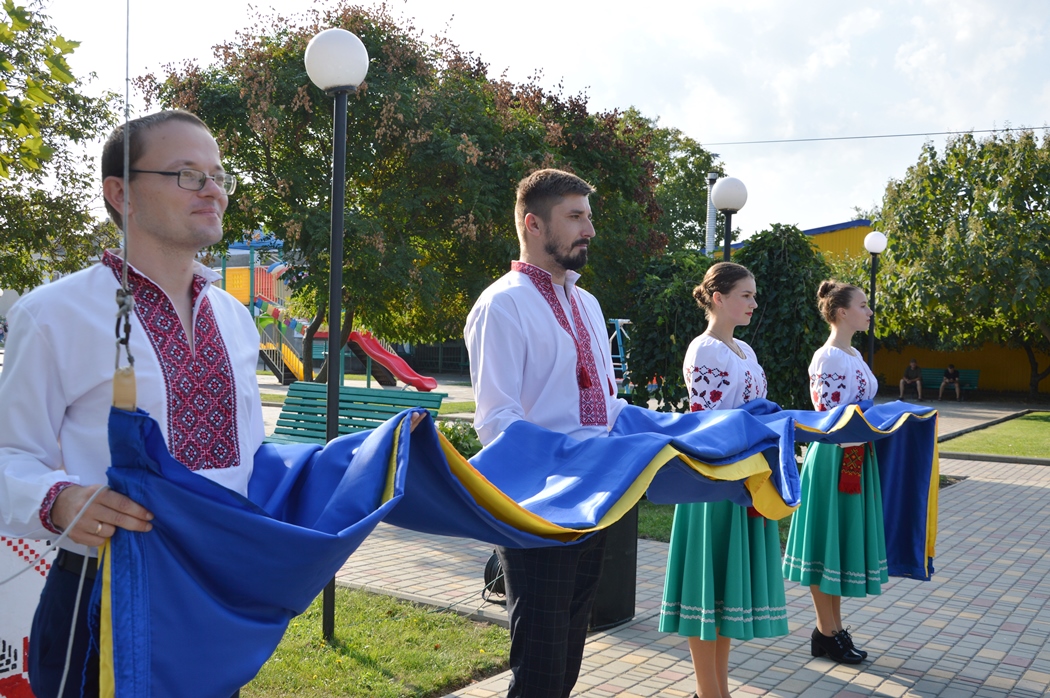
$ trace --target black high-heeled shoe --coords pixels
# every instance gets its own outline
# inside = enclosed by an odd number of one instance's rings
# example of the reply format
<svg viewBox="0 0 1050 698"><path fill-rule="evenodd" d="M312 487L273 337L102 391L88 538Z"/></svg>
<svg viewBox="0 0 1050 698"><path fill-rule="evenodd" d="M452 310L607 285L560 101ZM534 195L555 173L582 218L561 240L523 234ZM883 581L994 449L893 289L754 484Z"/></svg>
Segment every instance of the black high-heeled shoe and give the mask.
<svg viewBox="0 0 1050 698"><path fill-rule="evenodd" d="M858 652L847 645L847 641L842 637L841 632L829 637L814 629L811 638L811 653L813 657L827 656L836 662L848 664L860 664L864 659Z"/></svg>
<svg viewBox="0 0 1050 698"><path fill-rule="evenodd" d="M861 656L862 659L867 659L868 653L856 646L851 634L849 633L849 629L848 627L837 633L842 636L849 648L851 649Z"/></svg>

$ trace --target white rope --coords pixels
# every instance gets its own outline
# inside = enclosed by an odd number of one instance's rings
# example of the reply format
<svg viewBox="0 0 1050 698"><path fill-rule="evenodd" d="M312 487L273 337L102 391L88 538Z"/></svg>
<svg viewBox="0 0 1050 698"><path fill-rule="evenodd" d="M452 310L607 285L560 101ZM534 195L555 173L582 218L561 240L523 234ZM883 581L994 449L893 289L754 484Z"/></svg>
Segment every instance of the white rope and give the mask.
<svg viewBox="0 0 1050 698"><path fill-rule="evenodd" d="M123 187L122 208L123 260L121 278L121 286L116 295L116 301L118 306L116 326L116 354L115 369L120 370L120 361L121 345L124 346L129 366L133 367L134 359L131 353L129 338L131 327L130 320L134 305L134 298L129 289L128 281L129 253L128 220L128 211L130 168L130 135L129 131L130 107L130 0L126 0L125 81L125 101L124 110L125 122L123 132ZM124 320L124 336L121 338L121 319Z"/></svg>
<svg viewBox="0 0 1050 698"><path fill-rule="evenodd" d="M77 621L88 564L88 559L85 555L83 559L74 607L73 609L66 655L60 684L57 696L65 696L65 687L70 668Z"/></svg>
<svg viewBox="0 0 1050 698"><path fill-rule="evenodd" d="M130 138L128 125L130 120L130 0L126 0L125 72L125 121L123 133L124 146L123 151L123 176L122 219L124 251L124 261L121 282L122 289L127 293L128 287L127 279L128 269L128 263L127 259L128 251L128 200L129 196Z"/></svg>

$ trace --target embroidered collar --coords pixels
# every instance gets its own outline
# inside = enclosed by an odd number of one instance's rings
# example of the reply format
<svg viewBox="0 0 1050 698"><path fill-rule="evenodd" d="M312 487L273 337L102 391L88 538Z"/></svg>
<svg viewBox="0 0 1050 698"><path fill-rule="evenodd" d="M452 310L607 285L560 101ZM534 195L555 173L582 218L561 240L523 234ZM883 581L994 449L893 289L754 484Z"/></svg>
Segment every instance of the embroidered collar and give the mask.
<svg viewBox="0 0 1050 698"><path fill-rule="evenodd" d="M567 270L565 293L568 299L572 315L572 326L555 292L551 273L534 265L515 260L511 265L511 269L528 277L548 304L558 323L570 336L576 348L576 374L579 391L580 426L604 426L608 424L605 395L591 348L591 337L584 323L573 290L579 275ZM610 395L615 393L610 382Z"/></svg>
<svg viewBox="0 0 1050 698"><path fill-rule="evenodd" d="M193 279L193 348L171 301L159 286L132 267L128 268L129 286L135 298L134 312L142 332L147 337L156 357L165 388L168 445L170 453L191 470L233 467L240 464L236 391L232 364L207 293L210 279L197 271L211 272L198 264ZM102 260L120 282L124 264L123 259L107 251Z"/></svg>

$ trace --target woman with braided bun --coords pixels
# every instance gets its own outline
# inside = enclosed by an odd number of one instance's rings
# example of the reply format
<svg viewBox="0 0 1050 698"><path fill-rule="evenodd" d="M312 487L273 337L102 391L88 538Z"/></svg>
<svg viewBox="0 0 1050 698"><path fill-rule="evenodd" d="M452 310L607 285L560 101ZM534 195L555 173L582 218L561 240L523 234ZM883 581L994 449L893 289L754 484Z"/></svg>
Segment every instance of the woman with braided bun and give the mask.
<svg viewBox="0 0 1050 698"><path fill-rule="evenodd" d="M728 669L731 637L742 640L788 634L788 627L777 521L768 520L751 508L727 501L678 505L675 509L659 629L687 636L696 676L697 698L729 698ZM752 348L732 336L736 327L748 325L756 305L756 281L749 270L738 264L723 262L711 266L692 294L709 319L706 331L691 342L682 367L692 411L738 408L749 401L767 396L766 376Z"/></svg>
<svg viewBox="0 0 1050 698"><path fill-rule="evenodd" d="M784 577L810 587L817 622L811 636L811 652L814 657L826 655L837 662L859 664L868 654L857 648L842 621L841 598L881 594L881 585L889 581L880 482L875 453L870 443L840 445L815 443L808 446L801 475L801 504L792 519L783 566ZM818 291L818 307L831 329L827 342L815 353L809 367L810 394L815 410L822 411L875 398L879 384L857 350L850 345L854 333L867 330L872 313L861 288L830 280L822 282Z"/></svg>

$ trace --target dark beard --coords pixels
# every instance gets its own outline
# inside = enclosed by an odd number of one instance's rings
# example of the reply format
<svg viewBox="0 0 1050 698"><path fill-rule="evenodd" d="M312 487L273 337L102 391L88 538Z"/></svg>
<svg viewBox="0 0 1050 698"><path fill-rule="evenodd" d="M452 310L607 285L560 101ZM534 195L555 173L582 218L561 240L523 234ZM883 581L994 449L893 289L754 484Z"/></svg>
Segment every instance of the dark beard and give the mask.
<svg viewBox="0 0 1050 698"><path fill-rule="evenodd" d="M550 255L557 264L566 270L577 271L585 266L588 260L588 248L584 246L579 248L571 247L568 254L564 254L558 249L554 245L549 239L546 239L544 248L545 252Z"/></svg>

